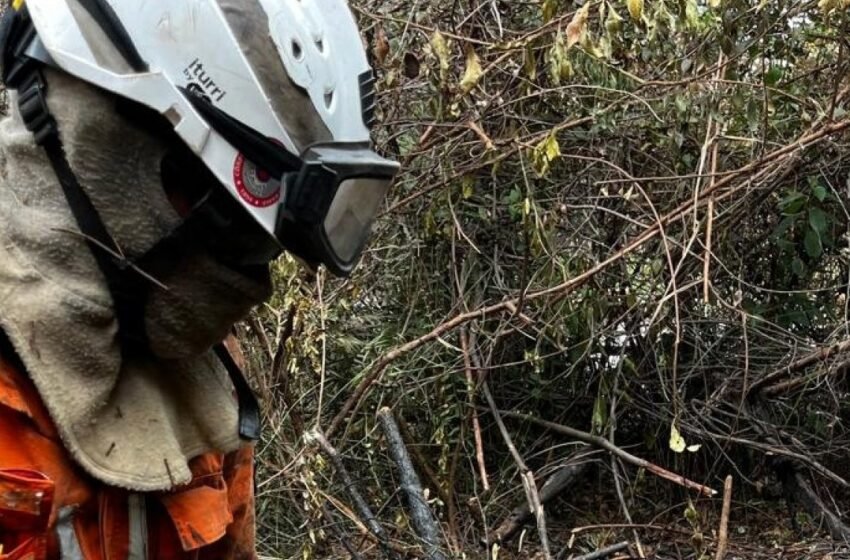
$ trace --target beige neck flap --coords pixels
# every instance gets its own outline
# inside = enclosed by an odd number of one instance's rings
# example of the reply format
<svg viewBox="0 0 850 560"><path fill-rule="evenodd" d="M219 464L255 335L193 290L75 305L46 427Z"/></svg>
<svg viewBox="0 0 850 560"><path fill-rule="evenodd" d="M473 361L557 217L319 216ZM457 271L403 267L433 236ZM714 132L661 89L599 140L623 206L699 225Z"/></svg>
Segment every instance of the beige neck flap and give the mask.
<svg viewBox="0 0 850 560"><path fill-rule="evenodd" d="M59 430L64 443L77 462L95 478L110 485L141 491L167 490L192 479L188 461L209 451L230 452L242 445L238 437L238 410L229 378L208 347L224 337L231 324L269 294L266 282L250 281L200 255L179 267L172 278L159 279L173 289L151 298L153 309L145 318L149 330L165 349L160 355L122 360L109 290L71 214L47 157L14 113L0 122L0 326L14 345ZM117 242L131 255L144 252L179 221L160 185L159 166L164 147L114 114L114 99L71 78L48 71L48 104L57 119L69 161Z"/></svg>

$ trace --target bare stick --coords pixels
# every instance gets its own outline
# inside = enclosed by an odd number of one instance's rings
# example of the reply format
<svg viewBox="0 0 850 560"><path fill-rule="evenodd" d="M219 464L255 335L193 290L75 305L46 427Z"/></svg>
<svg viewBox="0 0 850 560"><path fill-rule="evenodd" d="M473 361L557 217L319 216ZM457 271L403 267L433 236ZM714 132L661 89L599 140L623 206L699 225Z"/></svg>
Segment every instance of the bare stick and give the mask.
<svg viewBox="0 0 850 560"><path fill-rule="evenodd" d="M398 425L401 436L411 455L415 468L422 472L428 484L433 487L442 501L447 504L453 499L443 487L437 474L417 446L414 445L416 440L407 422L403 416L399 414L395 419Z"/></svg>
<svg viewBox="0 0 850 560"><path fill-rule="evenodd" d="M626 541L598 550L598 551L573 558L572 560L600 560L623 550L627 549L630 543ZM562 559L566 554L566 549L558 555L558 560Z"/></svg>
<svg viewBox="0 0 850 560"><path fill-rule="evenodd" d="M757 393L769 385L771 385L795 371L806 367L814 363L825 360L837 354L850 350L850 340L846 340L831 346L821 348L797 360L764 376L751 386L749 393Z"/></svg>
<svg viewBox="0 0 850 560"><path fill-rule="evenodd" d="M331 445L324 434L317 430L313 430L308 436L309 440L318 443L323 452L333 465L337 473L343 481L344 485L358 512L365 522L367 526L377 539L386 557L395 560L397 556L389 545L389 540L383 528L380 524L366 501L357 489L337 450Z"/></svg>
<svg viewBox="0 0 850 560"><path fill-rule="evenodd" d="M638 457L612 444L607 439L563 425L543 420L529 415L511 412L501 411L501 414L507 417L532 423L548 429L555 432L606 450L616 455L626 462L638 467L643 468L659 477L689 489L695 490L708 497L716 496L717 491L672 472L646 460Z"/></svg>
<svg viewBox="0 0 850 560"><path fill-rule="evenodd" d="M731 505L732 490L733 482L733 478L730 474L725 480L724 488L723 503L719 530L718 535L718 541L715 560L724 560L725 558L728 545L728 528Z"/></svg>
<svg viewBox="0 0 850 560"><path fill-rule="evenodd" d="M843 542L850 542L850 528L842 520L840 516L835 513L825 504L812 487L809 481L801 473L790 467L783 474L783 483L787 494L805 508L812 517L825 525L833 539Z"/></svg>
<svg viewBox="0 0 850 560"><path fill-rule="evenodd" d="M548 538L544 508L540 499L533 472L527 466L516 448L499 412L486 381L482 381L482 388L495 420L505 442L514 458L517 465L520 470L524 488L529 504L529 510L535 513L538 531L545 559L548 560L552 559Z"/></svg>
<svg viewBox="0 0 850 560"><path fill-rule="evenodd" d="M332 513L326 504L322 504L322 513L326 520L331 530L336 536L341 545L345 548L353 560L363 560L362 556L354 548L350 541L342 531L334 520Z"/></svg>
<svg viewBox="0 0 850 560"><path fill-rule="evenodd" d="M471 415L476 454L476 459L483 488L485 492L490 490L489 478L487 472L484 454L480 424L477 413L472 406L470 415ZM473 403L474 393L477 386L477 380L473 374L471 361L469 351L469 338L465 328L461 328L460 339L463 352L464 365L470 403Z"/></svg>
<svg viewBox="0 0 850 560"><path fill-rule="evenodd" d="M423 489L401 435L397 424L389 408L385 407L378 412L378 417L382 425L390 453L398 468L401 481L401 489L405 496L414 529L425 545L425 557L431 560L447 560L439 545L440 533L436 520L425 498Z"/></svg>
<svg viewBox="0 0 850 560"><path fill-rule="evenodd" d="M567 459L562 467L558 469L543 483L539 493L539 501L544 505L550 501L576 485L584 474L588 471L594 460L587 456L586 448ZM483 544L487 546L497 543L505 543L515 536L534 515L527 501L519 505L493 530L489 532Z"/></svg>

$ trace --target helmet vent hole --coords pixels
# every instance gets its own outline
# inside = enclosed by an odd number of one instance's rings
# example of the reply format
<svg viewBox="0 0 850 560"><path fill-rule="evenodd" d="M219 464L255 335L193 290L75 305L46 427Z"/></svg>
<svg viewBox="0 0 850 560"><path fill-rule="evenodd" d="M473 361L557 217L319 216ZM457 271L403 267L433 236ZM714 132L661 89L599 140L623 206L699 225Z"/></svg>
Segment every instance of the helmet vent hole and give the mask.
<svg viewBox="0 0 850 560"><path fill-rule="evenodd" d="M324 98L326 108L330 110L333 104L335 95L335 93L332 89L332 91L326 92Z"/></svg>
<svg viewBox="0 0 850 560"><path fill-rule="evenodd" d="M296 40L292 40L292 54L296 60L301 60L303 57L303 50L301 44Z"/></svg>
<svg viewBox="0 0 850 560"><path fill-rule="evenodd" d="M318 50L321 54L325 54L325 44L323 40L324 39L318 39L314 42Z"/></svg>

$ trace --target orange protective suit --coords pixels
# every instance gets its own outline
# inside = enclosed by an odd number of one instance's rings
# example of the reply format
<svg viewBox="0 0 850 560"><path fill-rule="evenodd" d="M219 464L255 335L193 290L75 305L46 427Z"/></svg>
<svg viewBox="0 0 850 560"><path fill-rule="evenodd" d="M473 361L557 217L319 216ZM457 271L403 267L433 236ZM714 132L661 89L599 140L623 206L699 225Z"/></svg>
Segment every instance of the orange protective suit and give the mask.
<svg viewBox="0 0 850 560"><path fill-rule="evenodd" d="M81 472L68 455L36 391L14 356L7 351L0 358L0 560L184 560L255 560L253 450L249 447L230 455L208 454L192 460L193 482L167 493L139 494L105 486Z"/></svg>

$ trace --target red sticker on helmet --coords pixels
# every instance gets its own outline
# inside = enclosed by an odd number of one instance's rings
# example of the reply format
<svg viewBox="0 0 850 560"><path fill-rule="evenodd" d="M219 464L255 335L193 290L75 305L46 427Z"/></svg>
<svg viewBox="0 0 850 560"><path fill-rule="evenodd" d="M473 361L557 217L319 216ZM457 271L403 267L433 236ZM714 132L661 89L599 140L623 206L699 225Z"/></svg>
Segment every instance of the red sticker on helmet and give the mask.
<svg viewBox="0 0 850 560"><path fill-rule="evenodd" d="M281 195L281 182L279 178L272 177L268 172L259 168L252 162L239 153L234 164L234 180L239 196L250 205L261 208L266 208L280 201Z"/></svg>

